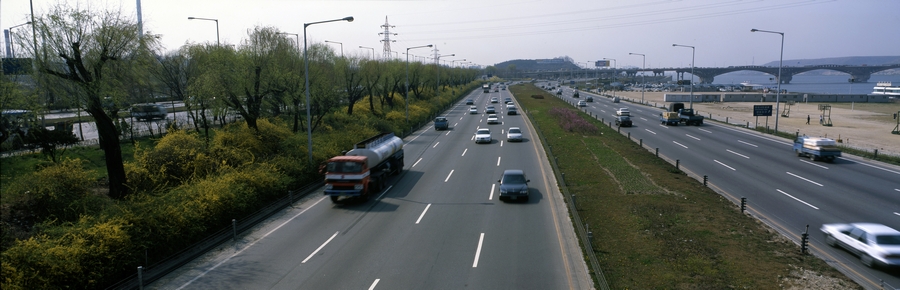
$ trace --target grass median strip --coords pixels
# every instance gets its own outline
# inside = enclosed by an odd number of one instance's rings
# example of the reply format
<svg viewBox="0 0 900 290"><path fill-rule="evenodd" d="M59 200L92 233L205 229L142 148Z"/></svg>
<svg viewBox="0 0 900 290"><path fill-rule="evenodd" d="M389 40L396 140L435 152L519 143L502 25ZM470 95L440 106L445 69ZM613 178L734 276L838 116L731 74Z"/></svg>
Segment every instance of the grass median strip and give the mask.
<svg viewBox="0 0 900 290"><path fill-rule="evenodd" d="M809 270L820 275L837 287L858 288L854 283L816 257L801 254L799 247L751 217L741 214L735 205L607 126L546 92L529 84L509 87L533 122L537 123L546 140L545 146L552 146L552 158L557 158L559 170L565 174L565 181L571 194L576 195L581 223L588 224L593 232L593 248L612 289L768 289L796 287L807 288ZM593 126L598 130L584 129Z"/></svg>

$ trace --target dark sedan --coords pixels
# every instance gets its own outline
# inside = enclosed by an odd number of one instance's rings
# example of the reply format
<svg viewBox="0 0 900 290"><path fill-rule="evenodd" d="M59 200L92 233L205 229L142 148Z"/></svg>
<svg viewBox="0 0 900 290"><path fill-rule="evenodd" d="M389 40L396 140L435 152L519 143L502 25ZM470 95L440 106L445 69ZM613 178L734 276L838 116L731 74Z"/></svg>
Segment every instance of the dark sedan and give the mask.
<svg viewBox="0 0 900 290"><path fill-rule="evenodd" d="M632 121L629 116L617 116L615 120L615 124L618 126L625 127L631 127L632 125Z"/></svg>

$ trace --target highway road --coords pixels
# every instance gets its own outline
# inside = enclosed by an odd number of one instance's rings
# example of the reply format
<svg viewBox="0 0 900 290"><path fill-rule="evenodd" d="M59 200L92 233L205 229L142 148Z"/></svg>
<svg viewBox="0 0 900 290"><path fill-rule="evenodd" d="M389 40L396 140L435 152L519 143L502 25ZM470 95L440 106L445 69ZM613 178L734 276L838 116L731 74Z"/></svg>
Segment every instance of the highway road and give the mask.
<svg viewBox="0 0 900 290"><path fill-rule="evenodd" d="M507 116L502 99L511 96L507 90L483 94L480 89L469 94L479 109L479 114L469 114L465 99L444 114L450 121L450 130L436 132L430 125L405 138L405 171L389 180L391 185L375 199L363 203L335 205L319 191L263 224L233 245L227 245L185 266L151 285L152 289L525 289L589 289L593 287L565 205L537 135L524 115ZM530 200L526 202L499 202L499 180L504 169L524 169L530 180ZM484 110L492 96L500 98L496 105L502 124L487 125ZM491 144L474 144L474 133L478 127L491 129L494 140ZM525 142L508 143L505 139L506 129L514 126L523 128Z"/></svg>
<svg viewBox="0 0 900 290"><path fill-rule="evenodd" d="M652 151L658 148L661 157L679 161L680 168L696 176L709 176L709 185L737 204L741 197L746 197L749 212L798 244L805 229L809 225L810 248L813 252L868 289L881 289L882 283L887 283L886 289L900 287L900 273L892 270L872 269L863 266L855 256L841 249L827 246L819 229L825 223L872 222L900 229L900 167L846 155L832 163L799 158L792 151L792 140L762 134L749 130L707 121L701 126L661 126L659 119L660 109L626 102L614 103L607 97L581 92L581 98L572 98L572 88L564 88L560 98L575 105L589 95L593 96L595 101L580 109L604 119L607 123L614 121L616 108L630 108L634 126L620 128L622 135L630 135L635 142L643 141L643 146Z"/></svg>

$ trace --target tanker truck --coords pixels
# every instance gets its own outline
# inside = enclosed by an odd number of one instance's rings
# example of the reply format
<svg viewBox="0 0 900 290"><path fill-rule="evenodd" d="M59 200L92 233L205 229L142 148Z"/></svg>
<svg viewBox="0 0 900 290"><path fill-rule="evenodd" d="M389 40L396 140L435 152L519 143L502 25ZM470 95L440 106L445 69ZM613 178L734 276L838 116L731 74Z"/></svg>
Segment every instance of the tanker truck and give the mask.
<svg viewBox="0 0 900 290"><path fill-rule="evenodd" d="M392 133L383 133L355 144L354 148L343 155L334 157L328 160L325 167L325 187L324 194L330 197L333 203L338 203L346 199L360 199L364 201L382 189L388 176L399 174L402 170L404 163L403 140Z"/></svg>

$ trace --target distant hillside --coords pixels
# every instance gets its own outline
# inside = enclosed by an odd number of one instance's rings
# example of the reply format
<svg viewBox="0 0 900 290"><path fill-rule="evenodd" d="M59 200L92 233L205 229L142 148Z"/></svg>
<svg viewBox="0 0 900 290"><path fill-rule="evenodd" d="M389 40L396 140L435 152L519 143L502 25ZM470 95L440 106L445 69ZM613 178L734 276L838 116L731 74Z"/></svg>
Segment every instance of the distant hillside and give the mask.
<svg viewBox="0 0 900 290"><path fill-rule="evenodd" d="M809 59L802 59L784 60L784 66L796 66L819 65L879 65L900 64L900 56L855 56L851 57L839 57L831 58ZM765 66L779 66L779 61L773 61L762 65Z"/></svg>

